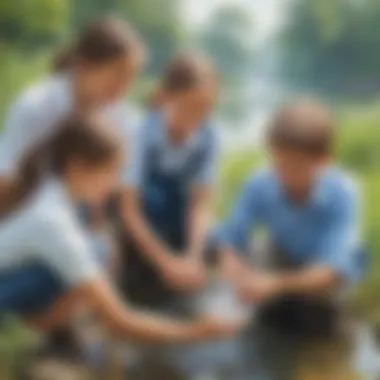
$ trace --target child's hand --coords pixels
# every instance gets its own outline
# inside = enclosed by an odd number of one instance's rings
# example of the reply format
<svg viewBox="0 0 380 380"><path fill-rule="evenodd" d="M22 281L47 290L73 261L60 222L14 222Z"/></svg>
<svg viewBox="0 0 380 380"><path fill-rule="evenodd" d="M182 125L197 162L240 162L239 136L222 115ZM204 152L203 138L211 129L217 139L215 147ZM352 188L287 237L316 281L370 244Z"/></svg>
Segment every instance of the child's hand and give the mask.
<svg viewBox="0 0 380 380"><path fill-rule="evenodd" d="M229 282L238 283L242 280L240 279L247 277L250 273L249 269L243 262L238 255L230 250L223 250L220 254L220 263L218 269L221 276Z"/></svg>
<svg viewBox="0 0 380 380"><path fill-rule="evenodd" d="M281 293L281 284L279 280L279 277L274 274L267 273L263 272L253 272L249 275L244 277L240 282L238 289L238 294L241 299L245 301L252 302L264 302L274 298Z"/></svg>
<svg viewBox="0 0 380 380"><path fill-rule="evenodd" d="M235 334L245 326L249 321L244 319L229 320L216 316L206 316L201 318L200 322L201 328L203 331L202 338L207 339L217 339L226 338Z"/></svg>
<svg viewBox="0 0 380 380"><path fill-rule="evenodd" d="M193 291L197 290L204 284L205 278L205 272L204 268L202 264L196 260L190 257L174 257L169 258L165 264L165 265L160 268L160 271L163 278L169 285L176 289L187 291Z"/></svg>

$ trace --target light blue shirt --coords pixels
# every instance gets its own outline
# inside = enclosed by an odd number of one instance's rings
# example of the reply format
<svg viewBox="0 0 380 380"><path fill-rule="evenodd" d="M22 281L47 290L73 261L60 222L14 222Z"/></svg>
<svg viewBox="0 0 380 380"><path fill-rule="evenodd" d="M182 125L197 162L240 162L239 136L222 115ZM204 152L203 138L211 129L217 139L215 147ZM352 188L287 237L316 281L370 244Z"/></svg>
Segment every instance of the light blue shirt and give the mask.
<svg viewBox="0 0 380 380"><path fill-rule="evenodd" d="M128 163L124 175L124 181L129 187L142 188L149 176L151 167L155 165L155 170L165 175L182 175L191 162L199 155L201 159L196 168L187 179L189 183L196 183L208 185L213 182L217 171L219 152L218 141L215 129L211 126L207 122L197 130L182 144L175 144L170 139L164 113L160 110L152 111L130 142ZM156 153L154 157L155 162L148 162L152 157L149 153L153 151Z"/></svg>
<svg viewBox="0 0 380 380"><path fill-rule="evenodd" d="M290 260L299 264L321 263L332 268L349 279L356 278L360 273L358 256L360 251L359 212L359 199L358 192L352 180L340 170L331 167L320 175L308 202L303 205L297 205L289 201L281 184L275 173L272 169L265 170L255 175L247 181L228 220L218 232L219 243L231 246L239 252L245 253L248 251L252 233L258 225L262 226L266 229L271 241L277 249L289 256Z"/></svg>

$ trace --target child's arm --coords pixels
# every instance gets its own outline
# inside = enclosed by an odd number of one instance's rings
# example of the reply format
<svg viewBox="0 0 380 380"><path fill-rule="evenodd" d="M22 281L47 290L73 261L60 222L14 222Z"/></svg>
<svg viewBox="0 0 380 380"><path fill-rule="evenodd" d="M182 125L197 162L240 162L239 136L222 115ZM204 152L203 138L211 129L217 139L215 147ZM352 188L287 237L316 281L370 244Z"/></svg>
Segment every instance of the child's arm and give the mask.
<svg viewBox="0 0 380 380"><path fill-rule="evenodd" d="M136 311L123 305L104 279L97 278L71 291L44 314L36 316L26 317L27 321L31 326L47 332L68 324L74 315L78 307L86 305L97 315L105 326L109 328L110 332L123 339L134 339L153 343L158 342L174 343L179 342L190 342L209 339L214 339L232 334L240 327L240 320L233 323L224 321L214 317L207 317L191 322L182 322L172 319Z"/></svg>
<svg viewBox="0 0 380 380"><path fill-rule="evenodd" d="M262 208L263 198L260 178L254 178L248 180L242 190L228 219L218 230L214 240L222 256L226 256L227 252L229 257L236 255L235 262L245 262L238 256L245 256L250 250L250 242L253 230L262 217L263 212Z"/></svg>
<svg viewBox="0 0 380 380"><path fill-rule="evenodd" d="M313 254L306 268L286 272L268 273L253 273L242 282L241 292L245 297L254 300L265 299L284 294L300 294L319 295L328 293L333 290L343 281L354 281L357 276L357 259L359 229L358 224L358 194L350 189L339 194L336 199L332 200L333 204L330 209L329 219L324 223L318 246L318 251Z"/></svg>
<svg viewBox="0 0 380 380"><path fill-rule="evenodd" d="M218 142L216 137L212 134L209 141L209 145L203 161L193 179L193 186L191 194L190 204L188 218L188 227L187 236L188 244L187 251L190 257L194 259L198 263L202 261L205 248L206 240L209 234L212 221L212 211L214 192L214 187L219 166L220 151Z"/></svg>
<svg viewBox="0 0 380 380"><path fill-rule="evenodd" d="M320 266L315 265L303 270L295 271L290 271L285 273L279 272L253 272L240 278L239 294L242 299L251 302L263 302L288 294L313 295L317 295L321 296L329 294L332 289L338 284L341 278L334 270L328 267Z"/></svg>
<svg viewBox="0 0 380 380"><path fill-rule="evenodd" d="M151 342L165 342L169 343L184 342L191 342L200 340L217 338L231 334L239 328L240 323L227 323L217 318L205 318L192 322L180 322L176 320L136 311L125 306L118 298L105 280L98 278L82 286L77 290L77 294L81 296L82 300L99 316L101 321L109 328L112 333L125 339L134 339Z"/></svg>
<svg viewBox="0 0 380 380"><path fill-rule="evenodd" d="M207 187L198 187L193 190L189 211L188 222L188 240L189 242L187 250L188 254L197 261L202 261L205 244L210 230L212 219L212 199L213 195L211 189Z"/></svg>

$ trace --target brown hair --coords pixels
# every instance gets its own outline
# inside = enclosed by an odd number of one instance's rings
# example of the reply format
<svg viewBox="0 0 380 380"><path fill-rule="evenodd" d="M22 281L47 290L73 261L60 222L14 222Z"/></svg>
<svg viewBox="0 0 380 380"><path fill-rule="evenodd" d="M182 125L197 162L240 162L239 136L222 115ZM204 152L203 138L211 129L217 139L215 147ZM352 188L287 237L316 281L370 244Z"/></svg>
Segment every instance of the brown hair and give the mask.
<svg viewBox="0 0 380 380"><path fill-rule="evenodd" d="M210 80L218 81L218 73L213 64L209 58L199 53L183 53L174 57L170 62L164 73L163 78L158 88L154 93L151 100L154 105L159 106L164 100L166 94L171 94L191 90L204 83L205 80Z"/></svg>
<svg viewBox="0 0 380 380"><path fill-rule="evenodd" d="M271 145L276 146L289 148L301 151L318 156L331 154L333 148L334 136L333 122L332 117L328 109L317 100L309 99L300 99L282 107L276 114L269 127L268 140Z"/></svg>
<svg viewBox="0 0 380 380"><path fill-rule="evenodd" d="M110 133L110 129L103 125L92 117L81 115L74 115L62 121L56 132L45 141L27 152L21 162L17 179L12 189L12 193L8 199L2 199L1 202L0 212L1 216L13 210L27 198L39 184L46 175L54 175L61 176L65 171L68 164L75 158L91 166L97 166L111 159L117 155L121 149L118 137Z"/></svg>
<svg viewBox="0 0 380 380"><path fill-rule="evenodd" d="M143 46L141 41L135 31L126 22L116 18L105 17L94 21L87 26L72 45L62 50L56 57L53 63L53 70L59 72L68 70L74 66L79 61L87 62L95 65L106 63L114 59L134 54L138 51L143 50Z"/></svg>

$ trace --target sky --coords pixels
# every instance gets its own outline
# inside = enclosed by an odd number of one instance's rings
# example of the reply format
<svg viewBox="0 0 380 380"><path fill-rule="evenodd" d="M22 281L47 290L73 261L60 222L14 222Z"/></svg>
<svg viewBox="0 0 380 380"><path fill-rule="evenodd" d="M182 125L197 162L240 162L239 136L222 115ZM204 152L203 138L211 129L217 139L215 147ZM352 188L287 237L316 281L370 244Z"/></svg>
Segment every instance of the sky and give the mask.
<svg viewBox="0 0 380 380"><path fill-rule="evenodd" d="M264 39L273 32L274 32L281 22L285 0L180 0L185 14L185 18L189 23L192 28L204 24L218 7L226 5L240 6L246 9L249 14L251 14L255 25L255 35L258 40Z"/></svg>

